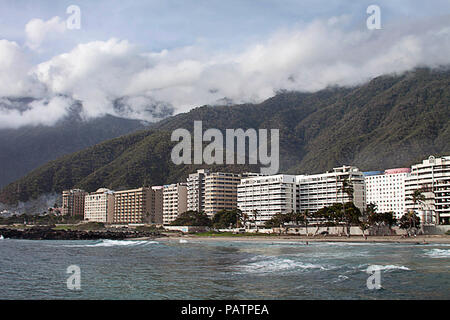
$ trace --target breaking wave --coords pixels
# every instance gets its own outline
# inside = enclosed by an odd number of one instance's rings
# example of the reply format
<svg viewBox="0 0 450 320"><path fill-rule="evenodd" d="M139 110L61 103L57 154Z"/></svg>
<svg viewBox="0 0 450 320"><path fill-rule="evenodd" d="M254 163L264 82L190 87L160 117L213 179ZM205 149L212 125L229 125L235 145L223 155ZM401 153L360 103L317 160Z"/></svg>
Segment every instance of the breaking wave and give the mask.
<svg viewBox="0 0 450 320"><path fill-rule="evenodd" d="M433 250L429 250L424 254L427 256L433 258L450 258L450 249L431 249Z"/></svg>
<svg viewBox="0 0 450 320"><path fill-rule="evenodd" d="M323 265L319 264L307 263L286 258L278 257L256 256L249 260L256 262L252 262L242 265L236 266L237 271L248 273L259 273L284 272L294 271L317 270L330 270L330 267Z"/></svg>
<svg viewBox="0 0 450 320"><path fill-rule="evenodd" d="M88 244L84 244L66 245L68 247L104 247L123 246L143 246L151 244L158 244L158 242L156 241L134 240L101 240L100 242Z"/></svg>
<svg viewBox="0 0 450 320"><path fill-rule="evenodd" d="M389 265L371 265L378 268L378 270L383 271L393 271L400 270L408 271L412 270L405 266ZM366 268L370 265L363 265L366 267L362 270L364 271L368 269Z"/></svg>

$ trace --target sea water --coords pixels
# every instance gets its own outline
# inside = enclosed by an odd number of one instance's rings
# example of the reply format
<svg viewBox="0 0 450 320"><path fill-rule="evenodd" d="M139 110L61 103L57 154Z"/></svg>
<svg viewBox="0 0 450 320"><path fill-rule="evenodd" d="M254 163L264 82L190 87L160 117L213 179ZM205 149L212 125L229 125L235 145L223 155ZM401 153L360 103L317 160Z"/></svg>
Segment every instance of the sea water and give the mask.
<svg viewBox="0 0 450 320"><path fill-rule="evenodd" d="M450 244L363 243L319 242L306 244L301 242L205 241L194 240L182 241L125 241L109 240L87 241L42 241L3 239L0 243L0 299L450 299ZM80 271L80 290L69 290L66 280L73 275L67 273L68 266L78 266ZM381 289L369 290L366 280L372 275L367 273L368 266L378 265Z"/></svg>

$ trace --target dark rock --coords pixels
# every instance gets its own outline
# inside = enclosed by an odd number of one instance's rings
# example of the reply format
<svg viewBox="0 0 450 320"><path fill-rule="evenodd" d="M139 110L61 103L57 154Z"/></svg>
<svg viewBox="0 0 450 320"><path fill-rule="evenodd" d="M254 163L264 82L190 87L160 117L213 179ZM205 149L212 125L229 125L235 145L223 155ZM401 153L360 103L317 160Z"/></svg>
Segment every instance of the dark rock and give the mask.
<svg viewBox="0 0 450 320"><path fill-rule="evenodd" d="M31 227L33 228L24 229L0 228L0 233L4 238L17 239L42 240L95 240L102 239L119 240L142 237L151 237L162 236L159 232L140 231L130 230L106 231L90 231L68 230L54 230L48 227Z"/></svg>

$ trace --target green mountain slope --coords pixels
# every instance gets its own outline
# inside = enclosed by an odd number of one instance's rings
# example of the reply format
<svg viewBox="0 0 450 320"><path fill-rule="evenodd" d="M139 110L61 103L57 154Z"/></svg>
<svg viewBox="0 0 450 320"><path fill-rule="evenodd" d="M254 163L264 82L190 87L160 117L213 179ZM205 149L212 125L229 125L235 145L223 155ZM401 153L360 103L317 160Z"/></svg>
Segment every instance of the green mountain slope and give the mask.
<svg viewBox="0 0 450 320"><path fill-rule="evenodd" d="M332 88L313 93L283 92L259 104L250 104L214 107L205 106L166 119L156 124L149 130L108 141L48 163L0 191L0 202L9 203L26 200L44 193L57 192L75 186L91 191L103 186L114 189L169 183L184 179L196 166L175 166L169 158L174 143L170 143L170 134L174 129L181 128L192 130L194 120L203 120L203 129L216 128L223 130L227 128L280 128L280 172L295 173L313 173L322 172L344 164L354 164L364 171L409 165L431 155L450 154L450 71L432 71L425 69L419 69L400 76L385 76L374 79L368 83L354 88ZM219 166L214 168L231 171L257 170L256 166L233 166Z"/></svg>
<svg viewBox="0 0 450 320"><path fill-rule="evenodd" d="M61 121L53 126L32 126L22 127L18 129L0 129L0 175L0 187L20 178L32 170L50 161L101 142L110 139L130 133L140 129L144 129L145 125L141 121L118 118L111 116L107 116L87 121L83 121L75 115Z"/></svg>

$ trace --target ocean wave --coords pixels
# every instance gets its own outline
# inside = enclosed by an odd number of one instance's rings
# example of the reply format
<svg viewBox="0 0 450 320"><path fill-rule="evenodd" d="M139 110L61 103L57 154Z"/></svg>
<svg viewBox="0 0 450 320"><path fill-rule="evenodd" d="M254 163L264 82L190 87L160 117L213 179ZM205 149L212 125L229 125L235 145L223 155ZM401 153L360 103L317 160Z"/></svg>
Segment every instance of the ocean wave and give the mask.
<svg viewBox="0 0 450 320"><path fill-rule="evenodd" d="M330 270L330 267L323 265L319 264L307 263L286 258L274 257L265 257L257 256L250 259L255 262L250 263L234 267L239 271L249 273L260 273L283 272L296 271L301 270L301 271L314 269L319 270Z"/></svg>
<svg viewBox="0 0 450 320"><path fill-rule="evenodd" d="M344 275L340 275L336 278L338 279L336 279L331 282L335 283L344 281L348 279L349 279L349 277Z"/></svg>
<svg viewBox="0 0 450 320"><path fill-rule="evenodd" d="M108 240L101 240L100 242L92 244L82 244L64 245L67 247L104 247L123 246L143 246L151 244L158 244L158 242L157 241L135 240L110 240L106 239Z"/></svg>
<svg viewBox="0 0 450 320"><path fill-rule="evenodd" d="M376 267L377 267L378 270L383 271L394 271L399 270L408 271L412 270L405 266L391 265L361 265L358 267L363 268L362 271L366 271L369 266Z"/></svg>
<svg viewBox="0 0 450 320"><path fill-rule="evenodd" d="M433 250L428 250L425 254L426 256L434 258L450 258L450 249L431 249Z"/></svg>

